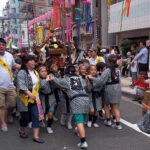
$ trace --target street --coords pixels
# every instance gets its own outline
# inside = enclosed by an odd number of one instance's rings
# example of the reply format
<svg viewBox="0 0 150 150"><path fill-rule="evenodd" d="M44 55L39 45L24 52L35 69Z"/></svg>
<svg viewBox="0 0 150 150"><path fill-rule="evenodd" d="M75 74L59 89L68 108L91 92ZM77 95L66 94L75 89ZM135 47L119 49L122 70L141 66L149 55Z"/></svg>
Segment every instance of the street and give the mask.
<svg viewBox="0 0 150 150"><path fill-rule="evenodd" d="M125 123L127 123L127 125L123 125L123 130L118 130L107 127L103 125L103 122L98 119L98 123L100 124L100 128L88 128L86 127L87 136L87 140L89 145L88 150L149 150L149 141L150 137L139 132L133 129L135 125L139 119L141 115L141 111L140 106L136 103L132 102L130 98L122 97L122 100L120 108L121 112L121 121ZM54 134L48 135L46 130L45 128L41 128L41 137L45 140L45 144L41 145L42 144L37 144L32 141L32 134L31 130L28 129L29 138L27 139L21 139L18 135L18 122L16 119L15 124L7 126L9 127L9 132L7 133L0 133L0 146L1 144L0 150L49 150L47 149L54 150L77 150L77 144L79 141L79 139L75 134L73 130L69 130L59 124L59 122L55 122L53 126L54 130Z"/></svg>

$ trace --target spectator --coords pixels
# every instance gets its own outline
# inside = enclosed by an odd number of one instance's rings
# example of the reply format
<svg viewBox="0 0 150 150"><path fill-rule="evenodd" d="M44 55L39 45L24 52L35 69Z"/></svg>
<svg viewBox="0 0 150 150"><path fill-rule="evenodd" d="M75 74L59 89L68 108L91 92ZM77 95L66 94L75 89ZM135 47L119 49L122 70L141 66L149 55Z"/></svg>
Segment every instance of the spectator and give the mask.
<svg viewBox="0 0 150 150"><path fill-rule="evenodd" d="M91 58L89 60L90 65L95 65L100 62L104 62L105 64L105 61L103 57L97 55L97 48L92 47L90 50L91 52Z"/></svg>
<svg viewBox="0 0 150 150"><path fill-rule="evenodd" d="M136 97L134 101L139 101L140 104L141 102L144 98L145 91L146 91L149 86L149 84L147 83L145 83L145 78L144 80L145 72L140 72L139 74L139 78L138 79L134 84L136 87Z"/></svg>
<svg viewBox="0 0 150 150"><path fill-rule="evenodd" d="M16 64L14 59L12 55L10 53L6 52L6 43L4 39L0 38L0 119L2 124L1 125L1 130L5 132L8 131L7 125L5 119L5 112L4 107L6 103L7 105L7 115L8 121L9 123L13 123L13 118L11 114L13 110L16 105L16 93L15 88L13 83L13 79L12 68L13 67L17 69L20 69L20 65Z"/></svg>
<svg viewBox="0 0 150 150"><path fill-rule="evenodd" d="M148 70L148 49L146 47L146 42L140 42L140 49L141 49L137 56L133 59L132 64L136 61L138 60L139 62L139 72L143 72L141 71L147 72Z"/></svg>

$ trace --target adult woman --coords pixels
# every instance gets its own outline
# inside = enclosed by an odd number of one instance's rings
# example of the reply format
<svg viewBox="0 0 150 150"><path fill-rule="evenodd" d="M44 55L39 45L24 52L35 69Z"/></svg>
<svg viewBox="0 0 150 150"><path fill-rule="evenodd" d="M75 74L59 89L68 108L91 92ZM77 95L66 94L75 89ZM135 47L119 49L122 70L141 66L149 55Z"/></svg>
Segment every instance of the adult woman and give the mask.
<svg viewBox="0 0 150 150"><path fill-rule="evenodd" d="M93 85L95 88L98 87L105 86L104 95L104 107L105 111L106 119L104 123L105 125L110 126L112 125L110 118L110 106L112 106L113 114L116 118L116 124L113 125L114 128L118 129L122 129L122 127L120 123L120 113L119 108L118 106L121 100L121 94L120 77L120 72L117 66L117 59L115 55L110 55L108 59L109 64L109 68L107 68L98 78L94 78L91 76L87 76L90 77L88 78L93 80Z"/></svg>
<svg viewBox="0 0 150 150"><path fill-rule="evenodd" d="M34 70L35 66L35 57L32 55L26 55L25 57L24 55L22 66L17 76L17 81L18 95L19 99L17 103L17 105L21 115L19 133L21 138L27 138L27 135L25 131L25 127L27 126L30 121L32 121L33 135L33 141L39 143L44 143L44 140L40 139L39 136L39 116L36 100L39 99L39 87L46 85L44 81L44 80L39 81L39 77L37 72Z"/></svg>

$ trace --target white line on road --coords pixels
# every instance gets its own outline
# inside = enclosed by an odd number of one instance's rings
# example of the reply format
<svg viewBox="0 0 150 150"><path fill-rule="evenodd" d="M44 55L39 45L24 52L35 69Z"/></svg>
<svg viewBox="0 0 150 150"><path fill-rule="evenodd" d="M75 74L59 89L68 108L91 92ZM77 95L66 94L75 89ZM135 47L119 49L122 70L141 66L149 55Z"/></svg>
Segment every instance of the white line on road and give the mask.
<svg viewBox="0 0 150 150"><path fill-rule="evenodd" d="M150 137L150 134L147 134L143 132L138 128L137 124L133 124L123 119L120 119L121 122L125 125L133 129L138 132L143 134L144 135L148 137Z"/></svg>

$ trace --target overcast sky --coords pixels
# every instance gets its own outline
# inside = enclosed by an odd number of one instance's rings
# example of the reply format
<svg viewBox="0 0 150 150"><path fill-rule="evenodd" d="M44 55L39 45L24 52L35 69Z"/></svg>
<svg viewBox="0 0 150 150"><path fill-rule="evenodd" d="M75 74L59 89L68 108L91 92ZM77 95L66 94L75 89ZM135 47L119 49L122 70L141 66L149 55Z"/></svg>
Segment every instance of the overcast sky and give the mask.
<svg viewBox="0 0 150 150"><path fill-rule="evenodd" d="M0 0L0 16L2 16L2 11L5 6L5 5L8 0Z"/></svg>

